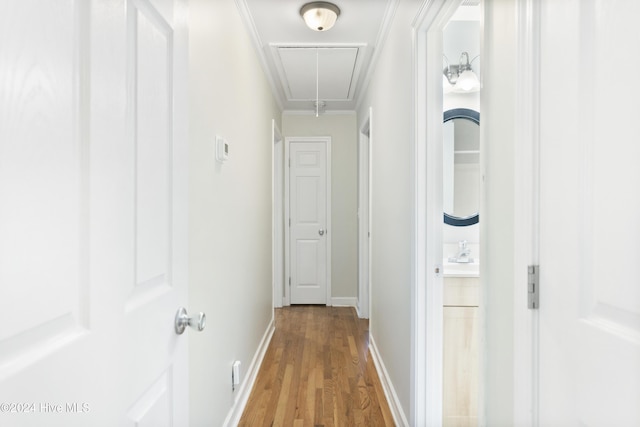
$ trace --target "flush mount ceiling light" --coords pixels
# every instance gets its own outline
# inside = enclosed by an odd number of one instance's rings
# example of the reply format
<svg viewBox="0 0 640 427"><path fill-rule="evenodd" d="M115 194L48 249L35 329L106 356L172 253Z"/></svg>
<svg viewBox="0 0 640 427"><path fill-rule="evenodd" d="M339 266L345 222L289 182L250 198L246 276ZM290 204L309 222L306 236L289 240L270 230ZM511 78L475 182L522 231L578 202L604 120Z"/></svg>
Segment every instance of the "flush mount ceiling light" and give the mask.
<svg viewBox="0 0 640 427"><path fill-rule="evenodd" d="M319 1L321 2L313 2L305 4L300 10L300 14L309 28L315 31L326 31L333 27L340 13L340 9L332 3Z"/></svg>
<svg viewBox="0 0 640 427"><path fill-rule="evenodd" d="M445 93L451 92L451 91L460 93L475 92L480 89L480 83L478 78L471 68L471 63L479 57L479 54L470 61L469 60L469 56L467 52L462 52L459 61L459 65L450 65L445 55L444 59L448 63L443 72L445 79L443 79L443 85Z"/></svg>

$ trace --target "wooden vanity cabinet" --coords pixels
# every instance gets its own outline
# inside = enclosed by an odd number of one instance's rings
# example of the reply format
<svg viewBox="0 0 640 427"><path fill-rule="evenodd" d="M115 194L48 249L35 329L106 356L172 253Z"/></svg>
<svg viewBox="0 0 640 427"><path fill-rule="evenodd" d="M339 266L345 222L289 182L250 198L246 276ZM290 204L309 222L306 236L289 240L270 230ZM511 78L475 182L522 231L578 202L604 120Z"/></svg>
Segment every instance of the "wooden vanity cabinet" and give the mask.
<svg viewBox="0 0 640 427"><path fill-rule="evenodd" d="M444 399L443 412L443 426L448 427L474 427L478 425L478 388L479 366L478 320L479 300L479 277L444 277L444 346L443 363L444 367L443 390Z"/></svg>

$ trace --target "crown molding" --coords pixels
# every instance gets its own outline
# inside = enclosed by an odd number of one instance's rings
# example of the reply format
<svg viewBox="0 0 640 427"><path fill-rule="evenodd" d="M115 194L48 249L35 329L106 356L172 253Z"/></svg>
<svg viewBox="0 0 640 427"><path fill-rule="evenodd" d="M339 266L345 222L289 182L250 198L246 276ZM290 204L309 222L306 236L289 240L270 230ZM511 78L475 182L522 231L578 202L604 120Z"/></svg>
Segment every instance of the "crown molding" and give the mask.
<svg viewBox="0 0 640 427"><path fill-rule="evenodd" d="M267 58L264 52L263 43L256 28L255 23L249 11L246 0L234 0L242 20L246 27L252 41L266 78L270 86L276 102L280 110L283 110L284 102L284 96L278 88L269 67Z"/></svg>
<svg viewBox="0 0 640 427"><path fill-rule="evenodd" d="M301 115L308 116L306 115L311 115L315 116L316 113L315 110L283 110L282 113L283 116L288 115L288 116ZM353 110L327 110L320 114L320 116L325 115L355 115L357 111Z"/></svg>
<svg viewBox="0 0 640 427"><path fill-rule="evenodd" d="M389 0L383 20L383 23L380 28L369 64L361 82L361 86L357 89L356 106L356 110L359 109L368 87L378 61L380 53L385 43L391 27L399 2L399 0Z"/></svg>

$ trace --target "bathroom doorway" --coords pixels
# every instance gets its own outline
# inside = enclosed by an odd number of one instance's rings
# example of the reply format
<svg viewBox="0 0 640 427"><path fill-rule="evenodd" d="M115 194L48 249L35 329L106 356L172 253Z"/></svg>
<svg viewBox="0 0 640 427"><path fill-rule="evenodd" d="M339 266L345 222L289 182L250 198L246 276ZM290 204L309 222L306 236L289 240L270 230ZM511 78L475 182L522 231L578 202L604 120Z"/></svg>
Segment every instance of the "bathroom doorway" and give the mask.
<svg viewBox="0 0 640 427"><path fill-rule="evenodd" d="M479 277L469 277L468 269L477 268L475 275L479 276L479 228L477 210L463 215L453 210L448 216L459 225L445 224L445 192L444 188L445 160L444 135L446 131L455 139L456 134L463 134L479 124L479 87L473 87L473 91L463 91L463 73L469 71L479 74L480 0L427 1L416 20L414 49L416 53L415 86L417 99L416 108L415 180L416 232L414 251L415 269L413 332L416 340L413 352L413 409L410 423L418 425L446 425L456 417L465 418L465 425L476 425L482 417L479 367L481 363L468 364L471 348L479 348L473 344L464 349L457 348L457 342L464 342L464 338L447 339L445 329L454 329L475 336L478 343L479 306L477 296L469 307L458 301L450 302L451 292L445 292L444 280L454 282L452 289L463 290L474 281L475 293L479 294ZM474 377L475 386L469 382L463 404L475 410L456 414L458 404L450 404L445 397L447 380L445 369L456 370L460 363L467 364L463 374L466 379ZM447 165L449 180L453 183L456 168L455 157L466 157L467 162L476 161L474 168L478 171L480 156L476 142L475 148L451 146L447 152L449 159ZM452 44L453 53L449 53L445 59L445 30L449 27L475 27L475 43L472 47L462 40ZM472 127L461 118L458 126L458 113L472 111L478 116ZM443 123L445 110L463 110L451 112L452 128L448 130ZM449 25L453 17L455 22L472 21L462 14L473 16L474 25ZM451 192L446 196L448 205L455 204L458 196ZM445 358L457 358L451 369L451 363L445 363ZM461 163L456 169L471 169ZM446 101L444 89L450 85ZM465 190L467 185L459 184L459 189ZM445 303L449 301L453 307L445 307ZM448 315L445 322L445 308Z"/></svg>
<svg viewBox="0 0 640 427"><path fill-rule="evenodd" d="M479 214L481 193L480 142L481 113L480 108L480 33L481 15L479 2L466 1L460 5L444 27L442 40L443 58L443 117L442 148L443 220L442 224L443 260L443 400L442 426L478 426L480 354L479 338L480 312L480 235Z"/></svg>

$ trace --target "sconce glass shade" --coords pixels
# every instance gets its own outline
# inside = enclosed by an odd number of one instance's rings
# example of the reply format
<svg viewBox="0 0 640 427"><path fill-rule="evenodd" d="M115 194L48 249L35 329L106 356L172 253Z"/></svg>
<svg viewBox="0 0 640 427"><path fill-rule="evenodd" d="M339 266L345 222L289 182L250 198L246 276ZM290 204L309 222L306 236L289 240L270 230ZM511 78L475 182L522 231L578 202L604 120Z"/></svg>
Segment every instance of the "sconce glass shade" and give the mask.
<svg viewBox="0 0 640 427"><path fill-rule="evenodd" d="M472 70L471 63L480 57L478 55L469 62L469 56L467 52L462 52L458 65L451 65L445 55L444 59L447 65L443 71L443 87L444 93L456 92L457 93L463 93L476 92L480 90L480 82L478 77L474 71Z"/></svg>
<svg viewBox="0 0 640 427"><path fill-rule="evenodd" d="M480 83L478 78L472 70L469 69L462 72L459 76L454 87L454 92L474 92L480 90Z"/></svg>
<svg viewBox="0 0 640 427"><path fill-rule="evenodd" d="M327 2L312 2L304 5L300 10L300 14L309 28L315 31L326 31L333 27L340 13L340 9L334 4Z"/></svg>

